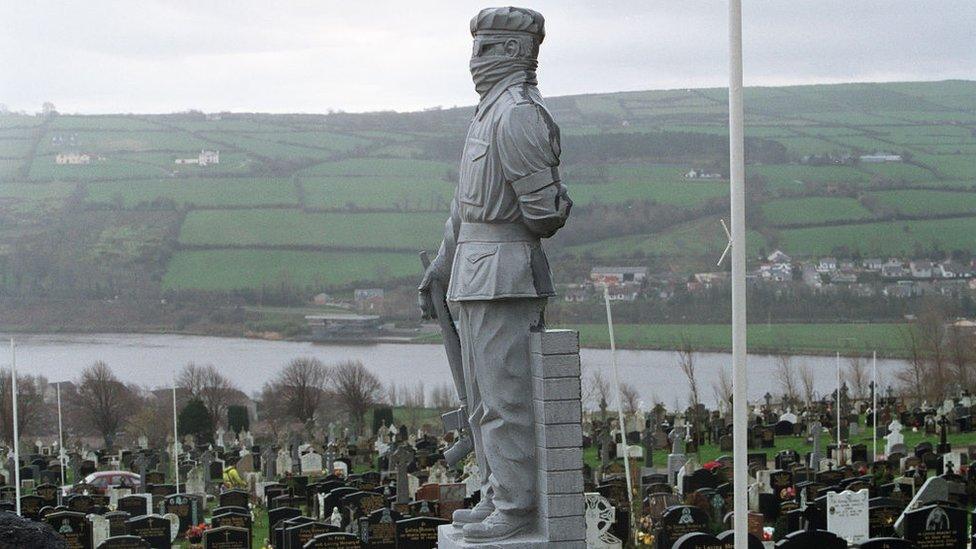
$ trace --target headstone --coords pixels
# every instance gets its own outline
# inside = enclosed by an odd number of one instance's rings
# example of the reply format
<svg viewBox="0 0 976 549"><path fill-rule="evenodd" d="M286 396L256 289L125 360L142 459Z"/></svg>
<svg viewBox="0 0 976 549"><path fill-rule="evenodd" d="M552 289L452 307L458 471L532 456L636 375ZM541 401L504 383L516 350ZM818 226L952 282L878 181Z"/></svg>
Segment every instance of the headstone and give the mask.
<svg viewBox="0 0 976 549"><path fill-rule="evenodd" d="M403 519L400 514L387 508L382 508L361 519L360 532L360 537L365 546L376 549L397 549L397 535L396 522Z"/></svg>
<svg viewBox="0 0 976 549"><path fill-rule="evenodd" d="M967 514L964 510L940 505L930 505L907 512L904 516L904 538L914 542L920 547L927 549L945 549L965 547L968 539L968 519Z"/></svg>
<svg viewBox="0 0 976 549"><path fill-rule="evenodd" d="M215 527L204 532L203 539L203 549L251 549L251 534L250 530L228 526Z"/></svg>
<svg viewBox="0 0 976 549"><path fill-rule="evenodd" d="M398 547L407 547L419 549L436 549L438 542L438 534L437 530L439 526L449 524L449 521L434 517L427 517L421 516L397 521L396 526Z"/></svg>
<svg viewBox="0 0 976 549"><path fill-rule="evenodd" d="M149 543L151 547L158 548L169 547L172 539L171 533L172 525L170 520L160 515L144 515L146 516L136 517L127 521L126 526L128 534L140 537Z"/></svg>
<svg viewBox="0 0 976 549"><path fill-rule="evenodd" d="M618 548L622 546L621 540L609 532L616 519L616 510L605 497L597 493L584 493L585 506L584 517L586 524L586 543L588 547Z"/></svg>
<svg viewBox="0 0 976 549"><path fill-rule="evenodd" d="M186 494L175 494L167 497L163 500L162 509L162 513L171 513L177 516L179 520L179 533L182 535L192 526L203 522L203 510L198 499Z"/></svg>
<svg viewBox="0 0 976 549"><path fill-rule="evenodd" d="M706 531L709 519L705 512L695 507L686 505L677 505L669 508L663 513L659 535L659 542L661 547L669 547L682 536L689 533Z"/></svg>
<svg viewBox="0 0 976 549"><path fill-rule="evenodd" d="M148 542L137 536L128 535L110 536L95 548L97 549L154 549Z"/></svg>
<svg viewBox="0 0 976 549"><path fill-rule="evenodd" d="M856 492L847 490L837 493L832 492L827 494L827 530L844 539L850 544L858 544L869 539L869 496L868 489L863 489Z"/></svg>
<svg viewBox="0 0 976 549"><path fill-rule="evenodd" d="M361 549L362 545L358 536L348 533L327 533L316 536L305 545L302 549Z"/></svg>

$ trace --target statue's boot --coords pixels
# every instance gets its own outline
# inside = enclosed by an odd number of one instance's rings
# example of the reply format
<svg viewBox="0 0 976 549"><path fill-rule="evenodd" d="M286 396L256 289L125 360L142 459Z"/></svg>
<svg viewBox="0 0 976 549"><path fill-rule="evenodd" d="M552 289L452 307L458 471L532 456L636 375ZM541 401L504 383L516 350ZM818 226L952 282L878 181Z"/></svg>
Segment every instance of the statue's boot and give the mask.
<svg viewBox="0 0 976 549"><path fill-rule="evenodd" d="M474 451L474 444L471 436L464 431L459 438L447 449L444 452L445 461L448 468L452 468L459 463L466 457Z"/></svg>
<svg viewBox="0 0 976 549"><path fill-rule="evenodd" d="M462 529L465 525L479 523L484 520L496 510L491 498L483 499L471 509L460 509L453 512L452 517L454 527Z"/></svg>
<svg viewBox="0 0 976 549"><path fill-rule="evenodd" d="M465 525L462 530L464 541L470 543L481 543L505 540L526 530L533 524L536 514L532 512L518 513L508 513L497 510L492 513L482 522Z"/></svg>

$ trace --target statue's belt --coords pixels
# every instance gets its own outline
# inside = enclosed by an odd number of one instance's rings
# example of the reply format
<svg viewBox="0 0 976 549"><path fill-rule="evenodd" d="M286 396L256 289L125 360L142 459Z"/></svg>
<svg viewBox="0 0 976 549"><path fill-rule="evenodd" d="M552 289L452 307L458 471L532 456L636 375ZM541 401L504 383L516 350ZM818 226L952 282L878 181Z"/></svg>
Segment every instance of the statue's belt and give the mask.
<svg viewBox="0 0 976 549"><path fill-rule="evenodd" d="M538 241L538 237L531 232L523 223L490 223L462 222L457 239L458 243L469 242L511 242L524 241L533 242Z"/></svg>

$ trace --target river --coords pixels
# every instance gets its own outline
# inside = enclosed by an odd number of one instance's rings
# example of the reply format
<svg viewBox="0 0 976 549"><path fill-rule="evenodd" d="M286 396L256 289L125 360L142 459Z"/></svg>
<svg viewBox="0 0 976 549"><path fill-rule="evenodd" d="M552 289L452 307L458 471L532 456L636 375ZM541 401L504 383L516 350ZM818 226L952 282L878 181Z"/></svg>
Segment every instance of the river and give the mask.
<svg viewBox="0 0 976 549"><path fill-rule="evenodd" d="M171 386L174 372L187 363L213 364L247 394L253 394L291 359L305 356L316 357L327 364L347 360L360 360L386 384L393 383L406 389L422 382L427 390L450 382L449 369L442 346L431 344L329 345L316 343L183 335L97 334L66 334L36 335L16 334L18 372L43 375L50 381L75 380L84 367L98 360L106 362L122 380L151 388ZM678 364L678 355L672 351L622 350L616 353L622 382L636 387L646 407L658 400L670 408L688 402L689 385ZM702 353L696 356L696 375L702 402L714 407L716 400L713 388L719 378L720 368L730 367L731 355L724 353ZM776 359L770 356L750 355L748 363L749 400L760 400L767 391L775 394L781 392L775 377ZM794 356L791 363L796 369L806 362L813 368L816 390L821 393L831 392L836 385L835 358L818 356ZM594 371L602 371L607 381L611 380L610 351L603 349L582 349L584 395L592 384L587 382ZM878 360L879 385L883 388L894 381L894 373L906 364L899 360ZM0 366L9 367L9 352L0 354ZM846 372L848 361L842 358L842 366Z"/></svg>

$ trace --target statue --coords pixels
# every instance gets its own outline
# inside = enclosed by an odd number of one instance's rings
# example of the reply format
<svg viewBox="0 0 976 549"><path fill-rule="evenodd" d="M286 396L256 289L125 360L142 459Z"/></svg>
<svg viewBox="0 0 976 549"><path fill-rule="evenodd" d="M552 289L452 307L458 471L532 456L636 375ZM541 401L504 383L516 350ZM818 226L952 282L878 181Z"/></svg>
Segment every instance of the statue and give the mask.
<svg viewBox="0 0 976 549"><path fill-rule="evenodd" d="M530 359L530 331L543 329L547 298L555 294L551 272L539 240L553 236L565 223L572 205L558 173L561 137L536 86L537 53L544 36L544 17L533 10L505 7L484 9L472 19L470 27L474 40L470 69L480 101L468 131L460 163L459 177L439 252L427 268L418 289L420 305L425 318L436 318L431 285L445 285L461 344L467 413L477 462L482 474L481 501L473 509L454 511L453 524L462 529L465 542L473 543L499 541L526 531L535 523L537 503L536 482L537 466Z"/></svg>

